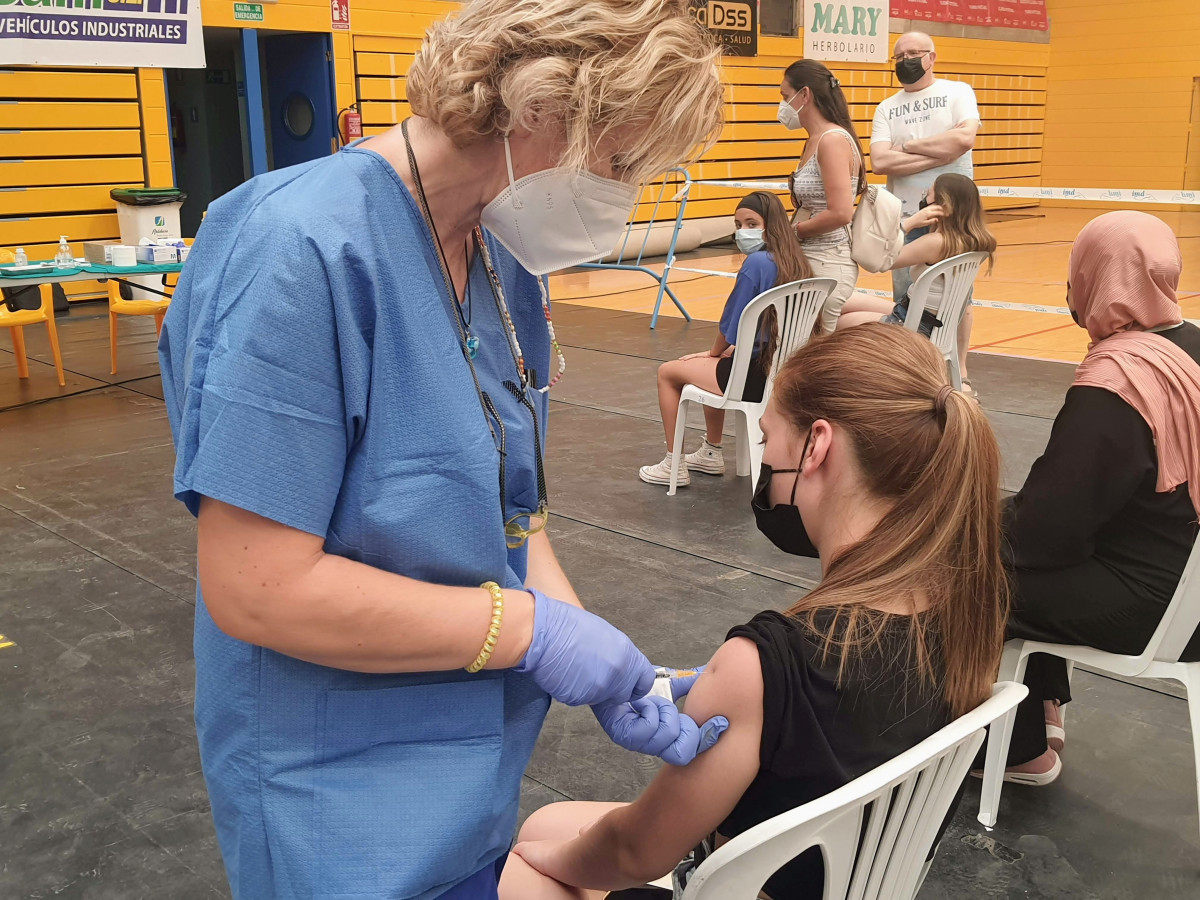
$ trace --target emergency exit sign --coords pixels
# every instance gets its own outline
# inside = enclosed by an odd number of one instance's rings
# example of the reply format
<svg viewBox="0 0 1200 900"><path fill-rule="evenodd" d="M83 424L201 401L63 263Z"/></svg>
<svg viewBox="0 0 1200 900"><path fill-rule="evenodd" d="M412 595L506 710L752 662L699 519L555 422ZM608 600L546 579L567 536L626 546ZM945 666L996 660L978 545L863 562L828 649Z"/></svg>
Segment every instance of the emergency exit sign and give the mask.
<svg viewBox="0 0 1200 900"><path fill-rule="evenodd" d="M261 3L234 3L234 20L260 22L264 21L263 7Z"/></svg>

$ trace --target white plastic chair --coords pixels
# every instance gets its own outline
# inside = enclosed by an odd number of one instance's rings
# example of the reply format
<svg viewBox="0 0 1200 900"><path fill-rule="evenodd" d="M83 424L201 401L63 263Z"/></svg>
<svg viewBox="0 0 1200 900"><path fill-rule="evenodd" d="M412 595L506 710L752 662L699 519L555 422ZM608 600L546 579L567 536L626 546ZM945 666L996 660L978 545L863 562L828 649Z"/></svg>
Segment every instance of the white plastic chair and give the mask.
<svg viewBox="0 0 1200 900"><path fill-rule="evenodd" d="M1179 658L1200 622L1200 540L1194 546L1175 593L1144 651L1137 656L1109 653L1085 646L1045 643L1016 639L1006 642L999 673L1000 679L1023 681L1029 654L1046 653L1120 676L1139 678L1166 678L1181 682L1186 690L1192 734L1197 792L1200 797L1200 662L1180 662ZM989 827L995 825L1015 715L1010 713L993 727L987 747L978 821Z"/></svg>
<svg viewBox="0 0 1200 900"><path fill-rule="evenodd" d="M933 329L930 339L950 364L952 383L957 390L962 390L957 335L958 326L970 298L975 279L987 253L976 251L954 256L928 267L911 286L908 292L909 304L904 326L912 331L917 331L933 284L940 278L944 280L944 288L939 306L930 312L944 324Z"/></svg>
<svg viewBox="0 0 1200 900"><path fill-rule="evenodd" d="M836 287L836 280L829 278L811 278L778 286L762 293L747 305L740 317L729 379L724 394L718 395L690 384L684 386L679 403L668 494L675 496L686 426L687 403L692 402L741 414L741 421L734 424L737 430L737 475L756 475L762 459L760 418L767 406L775 373L780 363L809 339L828 294ZM761 402L741 400L758 334L760 316L771 305L777 310L778 341ZM752 476L751 491L755 488Z"/></svg>
<svg viewBox="0 0 1200 900"><path fill-rule="evenodd" d="M1015 708L1028 692L1023 684L997 683L990 699L907 751L839 789L752 828L719 848L695 870L680 900L754 900L769 877L808 848L821 847L826 880L823 900L910 900L917 894L929 867L927 857L950 806L984 740L984 728Z"/></svg>

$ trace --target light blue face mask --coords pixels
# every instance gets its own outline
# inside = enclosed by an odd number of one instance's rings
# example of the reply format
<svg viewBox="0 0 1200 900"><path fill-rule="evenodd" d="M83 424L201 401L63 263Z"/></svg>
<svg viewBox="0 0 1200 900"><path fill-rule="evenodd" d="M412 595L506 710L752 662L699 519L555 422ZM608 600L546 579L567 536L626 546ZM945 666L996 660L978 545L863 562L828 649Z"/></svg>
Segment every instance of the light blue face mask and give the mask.
<svg viewBox="0 0 1200 900"><path fill-rule="evenodd" d="M763 236L763 228L752 228L750 229L737 229L735 232L735 242L739 250L743 253L748 255L763 248L765 244Z"/></svg>

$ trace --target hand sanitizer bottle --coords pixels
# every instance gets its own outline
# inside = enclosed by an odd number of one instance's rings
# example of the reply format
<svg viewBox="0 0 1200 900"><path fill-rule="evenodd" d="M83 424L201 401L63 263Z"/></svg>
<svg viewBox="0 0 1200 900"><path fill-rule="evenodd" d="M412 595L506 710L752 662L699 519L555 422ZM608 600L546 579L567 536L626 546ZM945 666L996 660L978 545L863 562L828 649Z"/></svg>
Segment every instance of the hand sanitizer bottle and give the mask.
<svg viewBox="0 0 1200 900"><path fill-rule="evenodd" d="M74 263L74 257L68 243L67 237L64 234L60 239L58 250L55 259L56 265L62 267L71 267Z"/></svg>
<svg viewBox="0 0 1200 900"><path fill-rule="evenodd" d="M26 252L21 246L15 249L15 265L20 266L24 266L28 265L28 260Z"/></svg>

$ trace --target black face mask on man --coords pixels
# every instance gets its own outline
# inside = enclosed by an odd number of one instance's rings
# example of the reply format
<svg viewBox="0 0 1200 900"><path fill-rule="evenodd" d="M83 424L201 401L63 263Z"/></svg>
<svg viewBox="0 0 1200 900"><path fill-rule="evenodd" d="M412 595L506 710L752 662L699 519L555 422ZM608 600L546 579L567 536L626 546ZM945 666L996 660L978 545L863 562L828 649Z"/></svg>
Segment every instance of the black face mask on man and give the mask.
<svg viewBox="0 0 1200 900"><path fill-rule="evenodd" d="M895 63L895 72L901 83L907 85L913 84L921 80L925 74L925 69L923 63L923 57L914 57L901 60Z"/></svg>
<svg viewBox="0 0 1200 900"><path fill-rule="evenodd" d="M751 503L758 529L779 549L788 554L819 559L819 552L809 536L798 509L794 504L800 469L796 468L776 470L764 462L761 467L757 488ZM789 504L770 505L769 496L774 475L796 473L796 480ZM810 439L806 439L801 458L801 464L807 453Z"/></svg>

